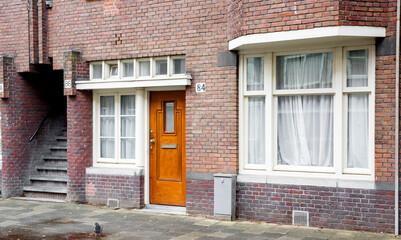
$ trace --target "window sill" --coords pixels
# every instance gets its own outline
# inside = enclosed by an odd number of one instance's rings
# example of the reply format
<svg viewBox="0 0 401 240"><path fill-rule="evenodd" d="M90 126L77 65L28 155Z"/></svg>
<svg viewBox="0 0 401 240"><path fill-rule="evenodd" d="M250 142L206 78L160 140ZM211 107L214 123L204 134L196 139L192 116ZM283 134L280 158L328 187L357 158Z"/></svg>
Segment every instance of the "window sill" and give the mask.
<svg viewBox="0 0 401 240"><path fill-rule="evenodd" d="M143 169L133 168L126 168L128 167L117 165L119 166L113 167L108 166L96 167L90 167L86 168L86 174L90 174L107 175L113 175L132 176L142 176L143 174Z"/></svg>
<svg viewBox="0 0 401 240"><path fill-rule="evenodd" d="M104 89L126 88L143 87L155 87L178 86L184 86L191 85L191 76L187 75L179 75L181 76L161 77L126 78L118 79L99 80L81 81L77 81L76 86L78 90Z"/></svg>
<svg viewBox="0 0 401 240"><path fill-rule="evenodd" d="M342 175L340 176L332 174L323 174L301 173L284 173L270 172L268 176L264 175L246 174L239 174L237 178L237 182L250 183L263 183L270 184L293 185L307 185L311 186L332 187L347 188L370 189L375 189L375 182L372 176L354 175Z"/></svg>

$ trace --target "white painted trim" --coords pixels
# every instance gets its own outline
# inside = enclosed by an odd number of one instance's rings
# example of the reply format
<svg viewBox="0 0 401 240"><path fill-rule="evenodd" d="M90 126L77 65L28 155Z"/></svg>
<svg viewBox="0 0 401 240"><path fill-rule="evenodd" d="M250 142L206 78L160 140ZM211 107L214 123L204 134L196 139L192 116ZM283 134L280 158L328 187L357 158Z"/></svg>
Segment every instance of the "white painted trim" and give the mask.
<svg viewBox="0 0 401 240"><path fill-rule="evenodd" d="M237 176L237 181L244 183L264 183L269 184L292 185L314 186L331 187L351 188L366 189L375 189L375 181L371 179L362 177L358 178L357 177L351 178L337 178L336 175L329 175L324 178L318 175L314 177L312 174L306 175L302 175L298 173L294 173L297 175L289 176L289 174L277 175L268 175L270 176L262 175L249 175L241 174Z"/></svg>
<svg viewBox="0 0 401 240"><path fill-rule="evenodd" d="M92 174L111 175L130 176L142 176L143 174L143 169L131 168L125 168L127 167L122 168L118 168L100 167L89 167L87 168L86 169L86 174Z"/></svg>
<svg viewBox="0 0 401 240"><path fill-rule="evenodd" d="M334 27L325 27L301 30L280 32L257 34L248 35L239 37L230 41L229 44L229 50L236 50L250 46L255 44L268 43L274 43L288 41L292 41L314 39L324 38L345 37L363 38L386 37L386 28L382 27L354 26L336 26Z"/></svg>
<svg viewBox="0 0 401 240"><path fill-rule="evenodd" d="M316 49L306 52L306 50L290 52L286 48L285 52L278 51L275 53L267 52L263 55L257 53L257 56L264 56L265 60L265 90L255 92L245 91L246 83L246 58L256 56L255 54L245 55L240 53L239 78L239 169L240 174L251 175L256 175L257 179L275 176L290 178L296 178L301 176L312 177L319 180L309 181L311 185L323 179L333 179L338 182L336 186L352 186L352 181L368 181L367 187L374 179L374 103L375 92L374 84L375 74L374 70L375 58L375 45L346 46L347 45L330 49L324 48L324 43L321 49ZM275 112L277 108L277 97L281 95L297 95L300 94L328 94L333 95L334 107L334 129L341 130L334 133L334 161L332 167L290 166L277 165L277 115ZM333 52L333 88L323 89L279 90L275 90L275 60L278 55L297 53L309 53L312 52ZM369 169L347 169L347 157L345 153L347 148L346 141L347 132L345 126L347 125L346 116L347 105L344 99L349 92L364 93L370 94L369 103ZM247 164L247 101L250 96L265 96L266 113L266 164L255 165ZM369 49L369 86L361 88L345 88L345 82L346 74L345 55L346 51L353 49ZM330 186L334 185L325 183L325 185Z"/></svg>
<svg viewBox="0 0 401 240"><path fill-rule="evenodd" d="M179 86L184 86L191 85L191 80L187 77L183 79L162 79L143 81L134 80L104 81L100 82L96 81L80 81L76 82L76 86L78 90L84 90L107 89L118 89L127 88L150 87L156 87Z"/></svg>

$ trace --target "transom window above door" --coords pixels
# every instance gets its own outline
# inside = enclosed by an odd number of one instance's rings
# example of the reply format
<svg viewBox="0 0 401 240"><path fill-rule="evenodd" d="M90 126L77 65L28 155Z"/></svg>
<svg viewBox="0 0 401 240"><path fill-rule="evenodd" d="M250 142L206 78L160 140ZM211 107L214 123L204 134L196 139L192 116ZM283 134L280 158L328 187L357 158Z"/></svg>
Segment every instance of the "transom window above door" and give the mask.
<svg viewBox="0 0 401 240"><path fill-rule="evenodd" d="M345 47L299 52L270 53L240 56L240 117L240 156L241 172L255 173L259 171L266 172L303 172L344 175L348 174L373 176L374 143L374 46L361 46L357 47Z"/></svg>
<svg viewBox="0 0 401 240"><path fill-rule="evenodd" d="M107 80L129 80L154 79L185 75L186 73L186 69L185 56L165 56L167 57L146 58L130 59L118 60L102 61L90 62L90 81Z"/></svg>

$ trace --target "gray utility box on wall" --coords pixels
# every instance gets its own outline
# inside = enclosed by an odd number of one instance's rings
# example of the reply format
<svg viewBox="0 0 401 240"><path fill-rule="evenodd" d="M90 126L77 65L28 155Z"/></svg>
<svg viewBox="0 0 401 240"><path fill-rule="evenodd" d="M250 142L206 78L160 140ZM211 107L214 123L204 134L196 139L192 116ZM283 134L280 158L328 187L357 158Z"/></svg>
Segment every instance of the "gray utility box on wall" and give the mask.
<svg viewBox="0 0 401 240"><path fill-rule="evenodd" d="M214 214L215 218L222 220L235 220L236 216L236 180L237 176L234 174L214 174Z"/></svg>

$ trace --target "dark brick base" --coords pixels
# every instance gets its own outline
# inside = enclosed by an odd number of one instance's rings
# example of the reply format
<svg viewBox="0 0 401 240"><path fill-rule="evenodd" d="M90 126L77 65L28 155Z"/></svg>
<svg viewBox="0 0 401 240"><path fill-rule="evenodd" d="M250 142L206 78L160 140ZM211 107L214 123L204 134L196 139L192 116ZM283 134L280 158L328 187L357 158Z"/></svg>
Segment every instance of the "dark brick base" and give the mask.
<svg viewBox="0 0 401 240"><path fill-rule="evenodd" d="M120 207L125 208L144 208L144 176L131 176L117 175L95 174L86 174L86 199L89 204L100 205L107 205L107 199L118 199L120 203Z"/></svg>
<svg viewBox="0 0 401 240"><path fill-rule="evenodd" d="M213 216L214 214L214 180L193 180L187 179L186 183L187 187L186 196L187 201L186 208L187 213L192 215L196 215Z"/></svg>
<svg viewBox="0 0 401 240"><path fill-rule="evenodd" d="M269 184L247 183L237 183L237 219L255 220L275 223L292 224L292 210L309 211L310 226L349 230L357 230L392 233L394 232L394 192L388 191L365 190L307 186L300 186Z"/></svg>

